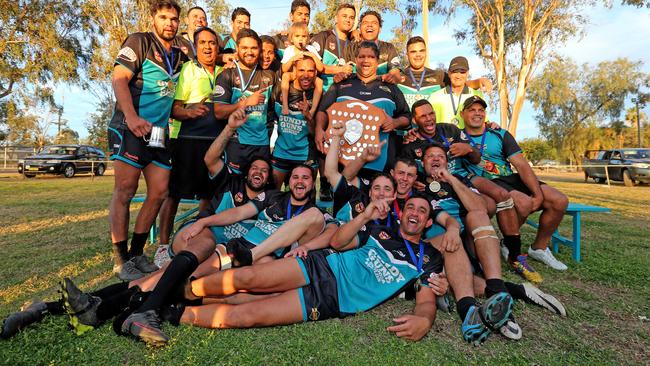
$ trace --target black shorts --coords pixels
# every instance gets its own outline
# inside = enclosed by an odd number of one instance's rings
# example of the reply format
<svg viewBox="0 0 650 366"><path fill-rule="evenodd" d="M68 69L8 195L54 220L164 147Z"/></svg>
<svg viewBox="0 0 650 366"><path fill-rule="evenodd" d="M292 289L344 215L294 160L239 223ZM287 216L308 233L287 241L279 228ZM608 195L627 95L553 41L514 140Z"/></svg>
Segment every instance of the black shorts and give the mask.
<svg viewBox="0 0 650 366"><path fill-rule="evenodd" d="M164 169L171 170L171 153L169 148L169 139L167 136L165 144L168 148L149 148L143 138L136 137L124 124L117 127L108 126L108 142L110 154L110 160L118 160L140 169L144 168L151 163Z"/></svg>
<svg viewBox="0 0 650 366"><path fill-rule="evenodd" d="M210 199L214 194L216 183L210 179L208 169L204 161L204 157L212 142L211 140L207 140L185 139L181 138L174 141L171 149L172 161L172 166L169 185L169 196L176 199L192 199L196 197L200 199Z"/></svg>
<svg viewBox="0 0 650 366"><path fill-rule="evenodd" d="M307 161L290 160L277 157L272 157L272 165L273 169L284 173L288 173L292 171L293 168L300 164L306 164L310 166L315 170L318 166L317 160L313 158L310 153L310 158L307 159Z"/></svg>
<svg viewBox="0 0 650 366"><path fill-rule="evenodd" d="M340 312L339 305L336 279L327 261L326 257L334 252L329 249L324 249L309 252L305 259L297 258L299 264L303 272L304 277L308 284L298 289L302 308L304 321L313 321L324 320L332 318L341 318L347 315Z"/></svg>
<svg viewBox="0 0 650 366"><path fill-rule="evenodd" d="M522 180L517 172L511 175L507 176L503 176L493 179L492 182L505 189L509 192L515 190L523 193L529 196L532 196L532 193ZM538 181L540 185L546 184L544 182Z"/></svg>
<svg viewBox="0 0 650 366"><path fill-rule="evenodd" d="M271 157L270 146L261 146L240 144L235 138L232 138L227 145L225 153L225 160L229 168L234 172L238 174L242 174L242 170L255 159L263 159L270 161Z"/></svg>

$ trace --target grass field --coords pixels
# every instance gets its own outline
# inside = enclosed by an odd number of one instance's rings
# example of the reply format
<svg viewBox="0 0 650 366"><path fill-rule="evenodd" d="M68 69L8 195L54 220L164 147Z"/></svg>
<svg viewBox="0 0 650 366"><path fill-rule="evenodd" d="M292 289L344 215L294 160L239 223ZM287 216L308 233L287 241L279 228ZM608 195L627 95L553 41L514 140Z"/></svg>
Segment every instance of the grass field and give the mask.
<svg viewBox="0 0 650 366"><path fill-rule="evenodd" d="M78 337L68 330L66 317L49 317L38 325L30 327L10 340L0 341L0 364L25 365L90 364L94 365L145 364L291 364L346 365L369 364L389 365L462 364L647 364L650 359L650 322L641 319L650 316L650 209L650 186L627 188L617 184L611 186L579 183L576 175L547 175L542 178L568 194L571 201L610 207L612 214L584 214L583 219L583 263L573 263L568 249L563 248L557 257L569 265L568 272L560 273L540 264L535 267L544 275L543 289L557 296L566 306L570 316L562 319L532 305L516 304L515 313L524 333L522 341L512 342L494 334L482 347L475 348L463 343L459 331L460 322L456 314L439 314L433 329L425 339L417 343L402 341L385 331L392 318L411 309L413 303L397 299L359 316L322 322L255 330L208 330L184 326L163 328L173 338L167 348L153 349L130 339L115 336L109 324ZM56 299L58 282L64 276L72 277L86 291L112 283L110 245L106 209L112 186L112 177L63 179L46 177L28 180L9 176L0 181L0 317L16 310L24 301L34 298ZM523 230L525 244L532 241L533 231L528 226ZM520 282L518 277L507 273L507 279ZM570 230L570 219L561 228ZM133 214L140 206L133 205Z"/></svg>

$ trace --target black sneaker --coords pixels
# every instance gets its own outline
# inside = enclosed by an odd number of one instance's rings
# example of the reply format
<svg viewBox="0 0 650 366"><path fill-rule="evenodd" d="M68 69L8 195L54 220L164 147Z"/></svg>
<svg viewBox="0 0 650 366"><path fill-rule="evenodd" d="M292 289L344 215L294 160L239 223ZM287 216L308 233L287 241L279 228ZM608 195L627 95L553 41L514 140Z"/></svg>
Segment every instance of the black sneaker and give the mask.
<svg viewBox="0 0 650 366"><path fill-rule="evenodd" d="M100 324L99 320L96 313L98 308L101 303L101 299L83 292L67 277L61 283L61 290L63 298L65 310L69 314L70 320L70 324L73 328L76 334L80 335L88 331L93 329Z"/></svg>
<svg viewBox="0 0 650 366"><path fill-rule="evenodd" d="M122 323L121 330L123 334L128 334L143 341L148 344L156 346L163 346L170 340L167 336L161 329L161 322L159 317L155 310L149 310L144 312L136 312L127 317L125 321Z"/></svg>
<svg viewBox="0 0 650 366"><path fill-rule="evenodd" d="M115 264L113 268L113 272L120 280L130 282L141 278L145 276L145 273L138 269L136 263L133 258L121 264Z"/></svg>
<svg viewBox="0 0 650 366"><path fill-rule="evenodd" d="M25 304L21 309L21 311L10 314L3 320L0 334L0 338L5 339L12 337L27 326L42 320L47 308L46 304L41 301Z"/></svg>
<svg viewBox="0 0 650 366"><path fill-rule="evenodd" d="M233 258L233 267L239 267L252 265L252 253L250 249L243 245L237 240L230 240L226 245L226 250L229 255Z"/></svg>

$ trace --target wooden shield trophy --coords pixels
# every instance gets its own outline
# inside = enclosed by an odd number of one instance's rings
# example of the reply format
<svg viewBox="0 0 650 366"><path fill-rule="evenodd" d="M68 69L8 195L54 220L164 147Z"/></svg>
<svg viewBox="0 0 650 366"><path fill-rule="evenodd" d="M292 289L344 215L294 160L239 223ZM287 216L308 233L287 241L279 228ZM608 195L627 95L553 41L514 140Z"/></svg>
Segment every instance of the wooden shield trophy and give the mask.
<svg viewBox="0 0 650 366"><path fill-rule="evenodd" d="M384 122L385 114L382 109L371 104L360 100L350 100L333 103L327 110L328 119L329 123L325 132L326 136L325 147L328 149L331 142L332 123L344 123L346 128L339 151L339 162L344 165L360 157L366 148L372 146L377 147L380 142L380 136L379 134L381 126Z"/></svg>

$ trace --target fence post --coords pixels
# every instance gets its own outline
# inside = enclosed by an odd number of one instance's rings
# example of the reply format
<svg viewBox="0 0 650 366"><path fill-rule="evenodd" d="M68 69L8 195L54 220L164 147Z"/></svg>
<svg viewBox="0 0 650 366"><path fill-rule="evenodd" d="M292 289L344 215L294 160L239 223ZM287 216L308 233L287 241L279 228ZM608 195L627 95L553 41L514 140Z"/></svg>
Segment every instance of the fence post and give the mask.
<svg viewBox="0 0 650 366"><path fill-rule="evenodd" d="M609 188L611 188L610 180L608 172L608 167L606 164L605 169L606 176L608 187Z"/></svg>

